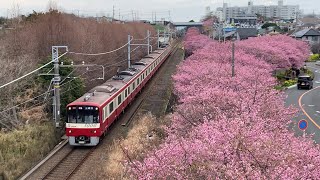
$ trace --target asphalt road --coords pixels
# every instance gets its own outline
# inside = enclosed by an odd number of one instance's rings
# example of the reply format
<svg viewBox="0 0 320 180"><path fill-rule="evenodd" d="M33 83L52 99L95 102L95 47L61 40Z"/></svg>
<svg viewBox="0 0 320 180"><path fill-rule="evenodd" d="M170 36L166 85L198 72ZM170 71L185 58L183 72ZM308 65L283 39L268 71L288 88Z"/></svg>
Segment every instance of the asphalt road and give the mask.
<svg viewBox="0 0 320 180"><path fill-rule="evenodd" d="M315 75L313 82L313 89L309 90L299 90L295 87L291 89L286 90L287 97L285 102L286 106L292 105L300 110L297 117L293 119L293 123L289 125L294 131L296 135L301 136L305 135L303 131L299 129L298 124L299 121L304 119L308 122L308 126L305 132L308 136L309 135L313 134L313 138L315 142L320 143L320 66L318 66L313 63L307 63L307 67L313 71Z"/></svg>

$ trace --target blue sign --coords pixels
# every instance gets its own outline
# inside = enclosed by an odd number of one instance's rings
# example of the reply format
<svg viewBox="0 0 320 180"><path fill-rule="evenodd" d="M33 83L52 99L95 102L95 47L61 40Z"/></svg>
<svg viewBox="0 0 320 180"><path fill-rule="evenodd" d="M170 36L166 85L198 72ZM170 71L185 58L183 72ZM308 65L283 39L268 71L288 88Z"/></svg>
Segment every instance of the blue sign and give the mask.
<svg viewBox="0 0 320 180"><path fill-rule="evenodd" d="M308 122L305 120L300 120L298 123L299 129L304 131L305 130L306 130L308 126Z"/></svg>
<svg viewBox="0 0 320 180"><path fill-rule="evenodd" d="M222 29L226 32L230 32L235 31L238 29L236 28L224 28Z"/></svg>

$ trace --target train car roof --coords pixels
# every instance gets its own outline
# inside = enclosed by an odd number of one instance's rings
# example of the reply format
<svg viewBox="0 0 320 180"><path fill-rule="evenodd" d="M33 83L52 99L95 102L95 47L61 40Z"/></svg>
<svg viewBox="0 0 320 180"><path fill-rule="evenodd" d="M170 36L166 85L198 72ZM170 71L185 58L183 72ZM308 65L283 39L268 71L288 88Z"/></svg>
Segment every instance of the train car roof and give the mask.
<svg viewBox="0 0 320 180"><path fill-rule="evenodd" d="M142 71L146 68L155 60L166 50L164 49L159 49L155 51L154 51L147 56L141 59L137 64L134 64L130 67L133 69L127 69L124 71L120 71L124 73L119 73L121 78L121 79L117 80L117 77L115 76L102 84L93 88L82 96L73 102L68 105L69 106L80 105L85 105L89 104L90 106L94 105L96 106L100 106L104 104L108 99L114 95L119 93L119 91L123 88L134 78ZM130 75L130 71L134 75L132 76Z"/></svg>

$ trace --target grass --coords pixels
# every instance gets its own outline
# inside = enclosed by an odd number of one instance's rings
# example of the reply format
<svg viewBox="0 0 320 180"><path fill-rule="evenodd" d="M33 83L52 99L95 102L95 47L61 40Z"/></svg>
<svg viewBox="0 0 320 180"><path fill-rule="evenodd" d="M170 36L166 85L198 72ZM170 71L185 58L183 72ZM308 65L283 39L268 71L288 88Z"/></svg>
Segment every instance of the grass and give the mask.
<svg viewBox="0 0 320 180"><path fill-rule="evenodd" d="M4 179L17 179L20 175L31 167L40 160L57 144L58 140L55 134L55 128L51 122L47 122L45 123L28 125L18 130L15 130L7 133L3 132L0 132L0 180L2 175Z"/></svg>
<svg viewBox="0 0 320 180"><path fill-rule="evenodd" d="M139 119L137 123L128 133L126 138L121 140L114 141L113 145L109 151L110 153L109 158L105 165L103 170L108 178L113 179L130 179L127 174L127 170L124 162L128 162L136 160L141 160L146 152L154 147L159 144L160 144L162 131L159 127L156 122L162 123L150 114L150 113L145 115L140 119Z"/></svg>

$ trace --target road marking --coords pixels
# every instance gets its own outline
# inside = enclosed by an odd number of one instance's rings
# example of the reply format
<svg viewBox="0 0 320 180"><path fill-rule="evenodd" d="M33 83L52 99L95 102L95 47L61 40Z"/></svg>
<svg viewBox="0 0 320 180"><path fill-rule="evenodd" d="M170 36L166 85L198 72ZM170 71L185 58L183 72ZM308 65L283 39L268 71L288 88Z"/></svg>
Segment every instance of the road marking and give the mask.
<svg viewBox="0 0 320 180"><path fill-rule="evenodd" d="M320 129L320 127L307 113L304 109L302 104L301 103L303 96L308 93L319 88L320 88L320 86L318 87L317 87L302 94L299 99L299 105L300 107L303 112L315 126L319 128L317 129Z"/></svg>
<svg viewBox="0 0 320 180"><path fill-rule="evenodd" d="M320 114L320 111L317 111L315 112Z"/></svg>
<svg viewBox="0 0 320 180"><path fill-rule="evenodd" d="M315 81L316 84L319 84L320 82L319 81Z"/></svg>
<svg viewBox="0 0 320 180"><path fill-rule="evenodd" d="M314 107L316 105L307 105L310 107Z"/></svg>

